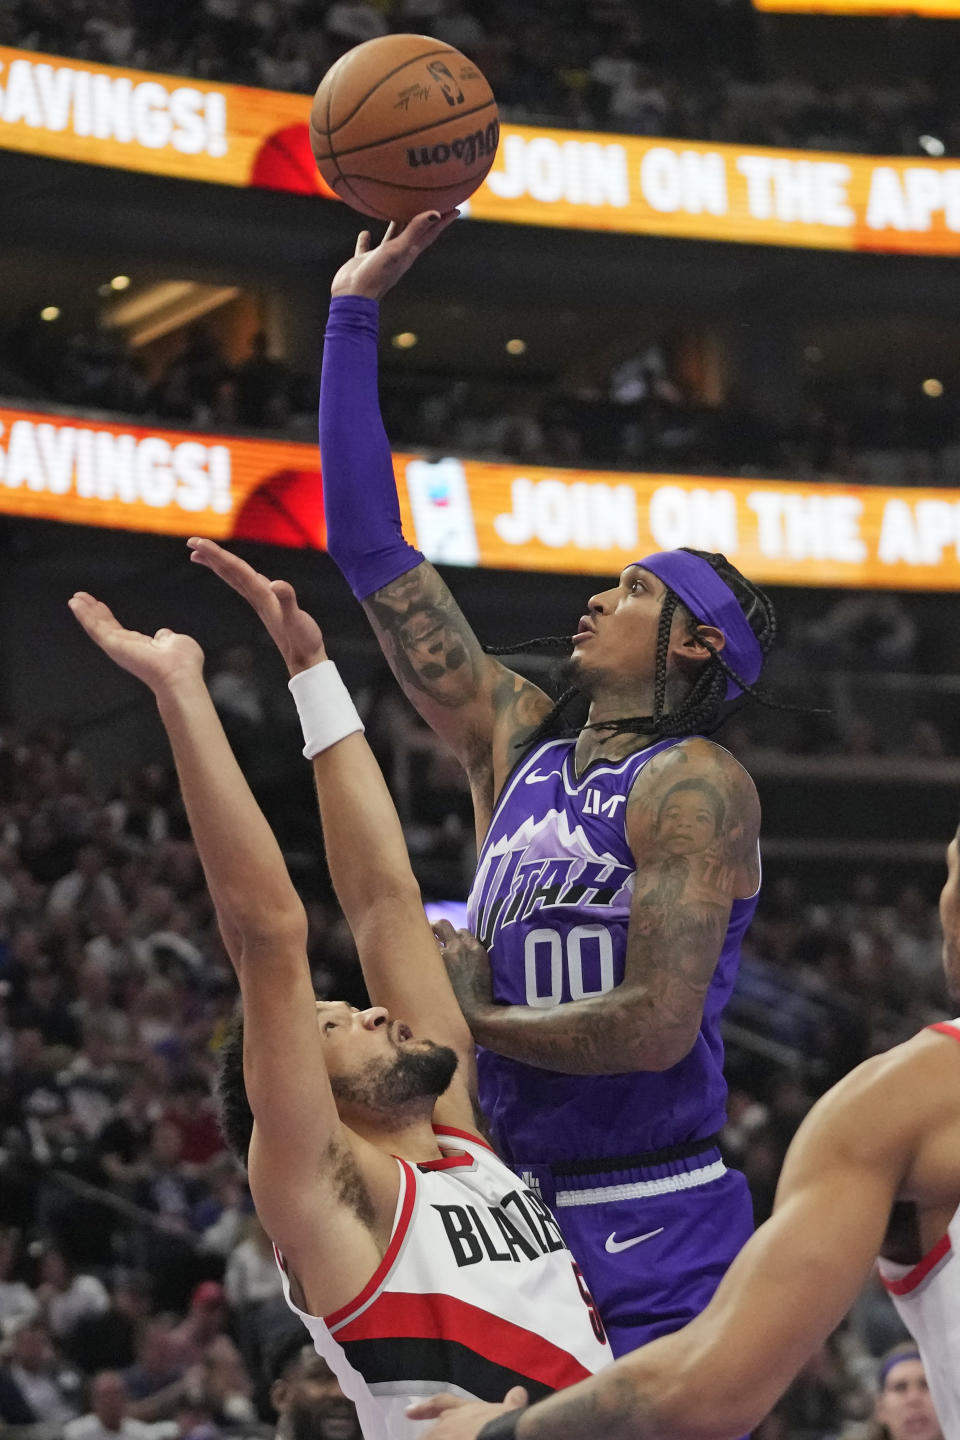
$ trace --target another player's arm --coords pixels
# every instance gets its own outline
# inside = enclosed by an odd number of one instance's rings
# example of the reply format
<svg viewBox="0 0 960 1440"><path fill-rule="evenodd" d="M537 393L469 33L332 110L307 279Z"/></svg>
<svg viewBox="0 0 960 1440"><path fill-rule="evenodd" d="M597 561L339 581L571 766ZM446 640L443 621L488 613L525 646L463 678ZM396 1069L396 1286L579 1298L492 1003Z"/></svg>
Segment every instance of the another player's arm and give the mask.
<svg viewBox="0 0 960 1440"><path fill-rule="evenodd" d="M251 1186L265 1229L295 1261L301 1246L315 1242L320 1206L328 1225L352 1221L332 1199L357 1168L334 1101L324 1060L306 954L306 918L275 839L238 766L203 680L200 648L189 638L161 630L154 639L123 629L105 606L83 593L71 600L71 609L90 636L114 660L152 688L172 749L193 837L219 913L225 923L224 938L240 982L244 1013L244 1080L255 1122L249 1160Z"/></svg>
<svg viewBox="0 0 960 1440"><path fill-rule="evenodd" d="M424 912L419 886L413 874L399 818L376 759L362 734L356 732L314 757L313 766L329 868L337 897L355 940L370 999L410 1025L416 1036L452 1047L460 1062L447 1093L438 1100L435 1115L440 1122L473 1129L478 1123L475 1045L448 980L439 947Z"/></svg>
<svg viewBox="0 0 960 1440"><path fill-rule="evenodd" d="M948 1114L960 1071L960 1054L956 1055L947 1085L929 1054L902 1050L868 1061L819 1102L800 1127L783 1168L773 1214L736 1257L707 1309L682 1330L644 1346L594 1377L528 1409L517 1422L517 1440L580 1440L583 1435L602 1435L605 1440L722 1440L751 1431L773 1406L805 1362L842 1319L872 1270L895 1198L911 1191L910 1173L919 1151L956 1142L957 1120ZM459 1427L455 1408L427 1435L426 1440L471 1440L485 1417ZM929 1121L918 1123L918 1110L931 1091L941 1093Z"/></svg>
<svg viewBox="0 0 960 1440"><path fill-rule="evenodd" d="M439 1104L439 1117L448 1123L470 1127L475 1124L476 1072L474 1042L455 998L436 941L428 923L396 810L377 762L362 733L350 734L312 759L329 869L337 897L355 940L370 999L413 1027L416 1035L454 1048L460 1061L454 1082ZM282 581L271 582L241 559L210 540L190 539L192 559L215 572L253 607L276 644L291 676L307 671L327 658L321 631L315 620L299 607L293 587Z"/></svg>
<svg viewBox="0 0 960 1440"><path fill-rule="evenodd" d="M701 1022L705 998L720 954L733 900L753 894L759 882L757 851L760 815L754 783L732 756L707 740L693 739L659 754L642 769L627 803L626 831L637 867L628 936L624 981L607 993L547 1009L496 1005L491 1001L488 964L482 951L465 936L450 941L448 969L475 1038L489 1050L537 1066L569 1074L606 1074L668 1069L684 1058L694 1044ZM659 817L677 782L701 782L723 807L713 833L696 850L677 853ZM688 787L682 794L696 796L699 792Z"/></svg>

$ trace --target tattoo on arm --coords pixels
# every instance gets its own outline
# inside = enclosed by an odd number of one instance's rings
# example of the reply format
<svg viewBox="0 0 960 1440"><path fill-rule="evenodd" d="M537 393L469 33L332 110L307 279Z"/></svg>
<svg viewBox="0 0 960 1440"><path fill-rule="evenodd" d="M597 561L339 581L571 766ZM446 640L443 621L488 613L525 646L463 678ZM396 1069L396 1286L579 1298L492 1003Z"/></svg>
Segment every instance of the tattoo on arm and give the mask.
<svg viewBox="0 0 960 1440"><path fill-rule="evenodd" d="M602 1436L606 1440L653 1440L664 1433L658 1423L655 1407L616 1366L569 1390L557 1394L527 1410L519 1421L518 1440L581 1440L585 1436Z"/></svg>
<svg viewBox="0 0 960 1440"><path fill-rule="evenodd" d="M469 705L479 697L481 683L480 672L488 662L472 630L442 579L430 563L424 562L374 593L363 604L402 686L416 705L419 695L451 710Z"/></svg>
<svg viewBox="0 0 960 1440"><path fill-rule="evenodd" d="M472 629L443 580L429 562L424 562L370 596L363 604L392 669L409 700L433 728L453 747L474 783L488 781L492 771L493 727L509 735L513 745L536 727L550 703L535 686L484 653Z"/></svg>

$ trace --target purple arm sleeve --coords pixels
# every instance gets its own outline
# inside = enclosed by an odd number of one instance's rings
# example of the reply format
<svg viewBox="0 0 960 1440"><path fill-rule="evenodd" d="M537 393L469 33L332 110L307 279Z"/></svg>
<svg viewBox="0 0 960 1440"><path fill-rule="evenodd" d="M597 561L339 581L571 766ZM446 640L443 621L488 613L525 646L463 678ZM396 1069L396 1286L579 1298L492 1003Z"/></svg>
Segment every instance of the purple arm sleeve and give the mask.
<svg viewBox="0 0 960 1440"><path fill-rule="evenodd" d="M378 303L365 297L343 296L332 299L325 335L319 406L319 433L328 551L360 601L422 562L424 556L404 540L390 447L380 414L377 383Z"/></svg>

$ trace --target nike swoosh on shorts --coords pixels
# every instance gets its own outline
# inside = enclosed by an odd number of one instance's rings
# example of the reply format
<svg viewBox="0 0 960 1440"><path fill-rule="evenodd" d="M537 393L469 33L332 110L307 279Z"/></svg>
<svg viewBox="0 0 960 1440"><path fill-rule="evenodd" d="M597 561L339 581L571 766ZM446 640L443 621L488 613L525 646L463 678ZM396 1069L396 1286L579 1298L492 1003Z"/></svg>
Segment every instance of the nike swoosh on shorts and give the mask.
<svg viewBox="0 0 960 1440"><path fill-rule="evenodd" d="M605 1244L605 1250L609 1253L614 1254L643 1242L663 1232L664 1226L639 1236L620 1241L615 1240L616 1232L612 1232Z"/></svg>

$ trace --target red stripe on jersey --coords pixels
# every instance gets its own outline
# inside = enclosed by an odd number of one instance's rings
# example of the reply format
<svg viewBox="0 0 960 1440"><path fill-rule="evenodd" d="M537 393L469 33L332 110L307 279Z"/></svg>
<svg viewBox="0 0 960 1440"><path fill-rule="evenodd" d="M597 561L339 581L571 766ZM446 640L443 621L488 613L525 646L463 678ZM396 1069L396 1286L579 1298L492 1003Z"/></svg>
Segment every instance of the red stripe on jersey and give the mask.
<svg viewBox="0 0 960 1440"><path fill-rule="evenodd" d="M476 1134L451 1127L434 1125L433 1130L436 1135L446 1136L456 1138L480 1145L499 1159L491 1145Z"/></svg>
<svg viewBox="0 0 960 1440"><path fill-rule="evenodd" d="M416 1180L410 1165L399 1157L395 1157L400 1165L404 1191L399 1218L387 1249L379 1265L363 1290L350 1302L324 1317L324 1322L331 1331L358 1307L366 1303L384 1282L395 1261L410 1224L416 1196Z"/></svg>
<svg viewBox="0 0 960 1440"><path fill-rule="evenodd" d="M926 1028L950 1036L960 1042L960 1026L952 1022L939 1022Z"/></svg>
<svg viewBox="0 0 960 1440"><path fill-rule="evenodd" d="M899 1279L890 1280L881 1274L881 1280L889 1293L901 1296L909 1293L916 1289L945 1256L950 1255L952 1248L950 1236L947 1232L937 1243L906 1275Z"/></svg>
<svg viewBox="0 0 960 1440"><path fill-rule="evenodd" d="M418 1163L417 1168L422 1171L443 1171L456 1168L473 1167L476 1163L475 1157L465 1153L445 1154L441 1159Z"/></svg>
<svg viewBox="0 0 960 1440"><path fill-rule="evenodd" d="M338 1343L394 1337L434 1339L460 1344L488 1360L555 1390L561 1389L588 1377L591 1373L574 1356L535 1333L453 1296L440 1294L385 1293L337 1334Z"/></svg>

